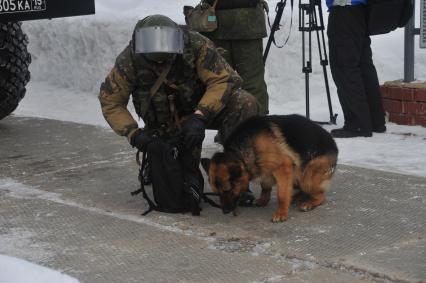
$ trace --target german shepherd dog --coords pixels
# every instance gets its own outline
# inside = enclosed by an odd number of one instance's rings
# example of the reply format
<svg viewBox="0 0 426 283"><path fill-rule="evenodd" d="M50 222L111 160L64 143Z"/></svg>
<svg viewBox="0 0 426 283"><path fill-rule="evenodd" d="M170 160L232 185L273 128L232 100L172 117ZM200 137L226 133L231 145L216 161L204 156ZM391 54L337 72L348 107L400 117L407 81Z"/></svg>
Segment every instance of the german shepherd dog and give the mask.
<svg viewBox="0 0 426 283"><path fill-rule="evenodd" d="M329 188L331 179L336 167L338 150L335 142L329 133L320 126L300 115L263 116L258 116L250 118L239 124L224 142L224 151L215 153L211 159L203 158L201 162L208 175L209 181L213 192L219 193L223 213L228 213L235 210L242 192L247 191L250 180L259 179L262 189L260 197L256 201L256 206L266 206L269 201L273 184L277 185L278 208L272 216L272 222L281 222L287 220L289 207L293 198L301 211L311 210L325 201L325 192ZM297 187L301 190L293 197L293 188Z"/></svg>

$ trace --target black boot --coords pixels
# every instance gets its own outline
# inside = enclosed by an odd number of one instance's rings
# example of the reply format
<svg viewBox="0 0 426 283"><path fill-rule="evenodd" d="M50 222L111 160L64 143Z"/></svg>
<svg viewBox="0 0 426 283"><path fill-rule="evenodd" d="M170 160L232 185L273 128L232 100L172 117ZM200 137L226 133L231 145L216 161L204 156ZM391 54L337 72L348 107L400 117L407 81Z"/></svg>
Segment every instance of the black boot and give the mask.
<svg viewBox="0 0 426 283"><path fill-rule="evenodd" d="M370 131L364 131L360 129L350 129L343 127L344 128L340 128L331 130L331 136L333 136L335 138L344 138L363 137L370 137L372 136L372 132Z"/></svg>
<svg viewBox="0 0 426 283"><path fill-rule="evenodd" d="M377 127L373 127L372 131L376 133L385 133L387 129L385 125L384 125Z"/></svg>

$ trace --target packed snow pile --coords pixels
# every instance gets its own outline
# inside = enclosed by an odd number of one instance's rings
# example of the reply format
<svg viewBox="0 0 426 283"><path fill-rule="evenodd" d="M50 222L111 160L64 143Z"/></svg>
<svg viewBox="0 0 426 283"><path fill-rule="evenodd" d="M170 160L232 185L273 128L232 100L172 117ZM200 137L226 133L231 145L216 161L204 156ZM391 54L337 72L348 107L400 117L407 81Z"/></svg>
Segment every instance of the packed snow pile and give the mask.
<svg viewBox="0 0 426 283"><path fill-rule="evenodd" d="M3 255L0 254L0 282L9 283L22 283L26 282L31 283L79 283L79 281L69 276L53 270L31 263L27 261Z"/></svg>
<svg viewBox="0 0 426 283"><path fill-rule="evenodd" d="M96 1L96 15L63 19L32 21L24 23L24 29L28 34L30 41L29 49L33 57L33 62L30 68L33 81L46 81L55 85L72 89L97 93L99 86L113 65L116 57L128 43L137 20L152 14L165 14L180 24L184 24L183 5L194 5L199 1L193 0L178 1L170 0L157 1L149 0L142 1L132 0L118 1L108 0ZM266 77L272 102L281 105L283 112L292 112L285 107L286 102L304 99L304 75L302 71L302 45L301 34L298 30L298 17L297 6L293 12L293 23L290 30L291 7L287 7L283 17L281 30L277 32L277 41L280 45L291 32L290 39L285 48L279 49L272 46L267 63ZM403 30L401 29L390 34L373 37L373 52L380 79L382 81L399 79L403 77ZM312 48L313 58L312 64L314 73L311 77L311 88L320 95L324 95L324 82L321 67L319 61L317 43L314 35ZM426 74L426 65L426 52L418 52L417 57L416 74ZM327 10L324 3L324 20L327 25ZM276 2L268 1L272 12ZM274 14L269 14L273 21ZM329 79L332 85L331 73Z"/></svg>

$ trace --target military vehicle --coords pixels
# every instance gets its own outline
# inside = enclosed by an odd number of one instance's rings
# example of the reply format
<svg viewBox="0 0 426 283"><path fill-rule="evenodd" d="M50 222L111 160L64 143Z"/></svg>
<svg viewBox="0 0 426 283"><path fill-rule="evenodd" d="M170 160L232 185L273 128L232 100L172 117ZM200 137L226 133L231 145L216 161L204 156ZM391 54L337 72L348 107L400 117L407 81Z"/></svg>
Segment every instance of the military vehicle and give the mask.
<svg viewBox="0 0 426 283"><path fill-rule="evenodd" d="M0 119L2 119L14 111L26 92L26 85L30 79L30 73L28 69L31 60L31 56L27 50L28 38L22 30L21 26L23 21L42 19L47 19L94 14L95 12L95 0L0 0Z"/></svg>

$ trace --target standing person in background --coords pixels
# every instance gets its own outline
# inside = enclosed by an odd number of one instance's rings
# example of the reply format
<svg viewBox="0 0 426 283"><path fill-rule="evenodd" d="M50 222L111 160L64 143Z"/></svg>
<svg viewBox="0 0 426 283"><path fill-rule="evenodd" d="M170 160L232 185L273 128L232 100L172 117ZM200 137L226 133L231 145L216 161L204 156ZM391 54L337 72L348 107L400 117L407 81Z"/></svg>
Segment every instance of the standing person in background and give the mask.
<svg viewBox="0 0 426 283"><path fill-rule="evenodd" d="M329 40L330 66L332 75L337 88L338 95L344 116L344 124L343 128L335 129L331 131L331 135L336 138L367 137L371 137L373 132L382 133L386 131L385 120L385 115L381 98L378 77L372 58L371 44L371 40L368 33L367 22L367 0L327 0L327 5L330 11L328 21L328 28L327 32Z"/></svg>
<svg viewBox="0 0 426 283"><path fill-rule="evenodd" d="M243 88L256 97L260 105L260 115L265 115L269 113L269 101L266 84L264 78L265 69L263 59L263 43L262 39L267 36L264 8L266 4L263 0L217 0L216 7L216 13L218 28L212 32L203 34L214 42L216 46L225 49L226 52L222 55L227 61L239 74L243 80ZM214 5L215 0L202 0L210 5Z"/></svg>

